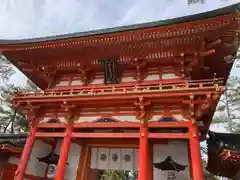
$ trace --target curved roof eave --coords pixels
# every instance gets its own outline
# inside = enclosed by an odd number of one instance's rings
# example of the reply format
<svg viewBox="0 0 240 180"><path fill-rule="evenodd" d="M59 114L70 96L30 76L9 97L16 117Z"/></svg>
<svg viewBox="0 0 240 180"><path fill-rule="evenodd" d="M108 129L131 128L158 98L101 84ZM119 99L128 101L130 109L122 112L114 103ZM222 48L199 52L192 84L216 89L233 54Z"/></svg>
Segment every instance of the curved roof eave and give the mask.
<svg viewBox="0 0 240 180"><path fill-rule="evenodd" d="M52 36L37 38L26 39L16 40L0 40L0 44L5 45L16 44L37 43L52 41L68 39L80 37L94 36L120 32L129 31L134 30L151 28L156 27L165 26L184 23L194 21L210 18L218 16L225 15L231 13L236 12L240 10L240 3L238 3L218 9L201 13L177 18L164 20L157 21L146 23L131 25L117 27L104 29L89 31L60 35Z"/></svg>

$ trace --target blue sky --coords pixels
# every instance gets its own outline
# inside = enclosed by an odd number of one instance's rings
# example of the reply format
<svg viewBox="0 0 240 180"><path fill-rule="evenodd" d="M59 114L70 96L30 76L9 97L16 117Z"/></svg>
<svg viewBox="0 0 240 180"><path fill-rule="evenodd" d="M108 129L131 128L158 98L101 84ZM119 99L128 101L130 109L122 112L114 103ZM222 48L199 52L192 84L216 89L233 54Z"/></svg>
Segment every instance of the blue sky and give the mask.
<svg viewBox="0 0 240 180"><path fill-rule="evenodd" d="M0 19L0 39L18 39L38 37L84 31L111 27L160 20L195 14L233 4L239 2L239 0L205 0L205 4L188 5L187 0L105 0L20 0L1 0L0 5L0 10L1 14ZM24 82L24 76L18 73L11 79L15 83L20 84ZM234 75L238 75L236 68L233 68L232 73Z"/></svg>

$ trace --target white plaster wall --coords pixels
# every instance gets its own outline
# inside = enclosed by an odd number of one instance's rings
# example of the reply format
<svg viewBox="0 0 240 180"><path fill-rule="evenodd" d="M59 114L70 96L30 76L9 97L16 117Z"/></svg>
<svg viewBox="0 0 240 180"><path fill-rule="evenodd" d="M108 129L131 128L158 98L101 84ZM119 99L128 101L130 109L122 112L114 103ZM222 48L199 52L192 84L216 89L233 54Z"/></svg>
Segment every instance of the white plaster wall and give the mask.
<svg viewBox="0 0 240 180"><path fill-rule="evenodd" d="M72 180L76 179L78 167L80 158L81 150L81 146L75 143L71 143L70 149L68 157L68 164L65 169L65 174L64 178L68 180ZM62 140L58 140L56 147L55 152L57 155L60 155L61 148L62 142Z"/></svg>
<svg viewBox="0 0 240 180"><path fill-rule="evenodd" d="M78 123L85 122L89 122L94 121L102 117L100 116L81 116L78 118L79 119L74 122Z"/></svg>
<svg viewBox="0 0 240 180"><path fill-rule="evenodd" d="M172 116L179 121L187 121L189 120L184 117L183 116L182 114L176 114L172 115Z"/></svg>
<svg viewBox="0 0 240 180"><path fill-rule="evenodd" d="M71 85L83 85L83 82L80 80L73 80L71 83Z"/></svg>
<svg viewBox="0 0 240 180"><path fill-rule="evenodd" d="M181 77L177 76L173 73L165 73L167 74L162 74L162 78L163 80L166 79L176 79Z"/></svg>
<svg viewBox="0 0 240 180"><path fill-rule="evenodd" d="M104 78L98 78L94 79L90 84L92 85L93 84L104 84Z"/></svg>
<svg viewBox="0 0 240 180"><path fill-rule="evenodd" d="M136 116L134 116L128 115L130 116L111 116L115 119L121 121L126 121L135 122L139 122L139 120L137 120Z"/></svg>
<svg viewBox="0 0 240 180"><path fill-rule="evenodd" d="M169 141L169 143L167 144L154 144L153 147L153 159L154 163L157 163L161 162L165 160L167 156L170 156L174 159L173 160L179 164L186 165L188 166L185 171L177 172L175 172L176 178L178 180L190 180L189 167L188 151L187 142L183 141ZM154 180L163 180L167 179L168 172L159 170L157 168L153 167L154 172Z"/></svg>
<svg viewBox="0 0 240 180"><path fill-rule="evenodd" d="M133 122L137 122L140 120L137 120L136 116L132 115L127 115L123 116L112 116L108 118L112 118L111 117L114 119L120 121L126 121ZM101 118L101 116L81 116L74 122L77 123L86 122L90 122L95 121Z"/></svg>
<svg viewBox="0 0 240 180"><path fill-rule="evenodd" d="M160 78L159 74L151 74L153 75L148 75L144 80L148 81L149 80L159 80Z"/></svg>
<svg viewBox="0 0 240 180"><path fill-rule="evenodd" d="M36 140L34 145L32 151L26 170L26 172L27 174L36 176L43 177L45 176L45 173L47 168L47 164L39 161L37 158L41 158L44 157L50 153L52 149L51 145L47 144L40 140Z"/></svg>
<svg viewBox="0 0 240 180"><path fill-rule="evenodd" d="M9 156L8 163L13 164L19 165L18 164L20 160L19 158L12 156L10 158Z"/></svg>
<svg viewBox="0 0 240 180"><path fill-rule="evenodd" d="M67 124L67 119L65 117L59 116L57 117L59 121L59 123L62 123ZM48 123L48 121L52 119L52 118L48 116L49 117L43 117L40 121L40 123Z"/></svg>
<svg viewBox="0 0 240 180"><path fill-rule="evenodd" d="M69 82L67 81L62 81L58 82L55 86L57 87L60 86L68 86Z"/></svg>
<svg viewBox="0 0 240 180"><path fill-rule="evenodd" d="M92 148L90 169L102 169L109 170L107 169L116 170L137 170L138 168L138 157L139 153L138 149L128 148L127 149L123 148ZM125 155L129 155L130 157L130 161L125 161L124 157ZM115 162L112 158L114 154L117 154L118 158ZM106 156L106 160L101 160L101 158L100 158L102 154L105 154Z"/></svg>
<svg viewBox="0 0 240 180"><path fill-rule="evenodd" d="M136 82L136 79L132 76L123 76L121 80L121 82Z"/></svg>
<svg viewBox="0 0 240 180"><path fill-rule="evenodd" d="M185 118L185 116L184 118L182 114L172 114L172 118L173 117L178 121L187 121L189 120ZM149 122L158 121L165 116L161 115L153 115L149 121Z"/></svg>

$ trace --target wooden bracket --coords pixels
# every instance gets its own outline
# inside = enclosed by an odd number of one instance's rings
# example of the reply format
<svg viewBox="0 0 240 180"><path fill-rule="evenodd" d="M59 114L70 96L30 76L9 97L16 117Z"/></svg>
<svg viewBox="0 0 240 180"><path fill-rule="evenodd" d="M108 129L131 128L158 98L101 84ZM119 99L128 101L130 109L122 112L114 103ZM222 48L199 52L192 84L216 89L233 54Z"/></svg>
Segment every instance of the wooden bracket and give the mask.
<svg viewBox="0 0 240 180"><path fill-rule="evenodd" d="M132 65L136 67L136 78L137 82L140 82L141 80L141 72L140 68L146 65L146 61L142 59L134 58L134 61L133 59Z"/></svg>
<svg viewBox="0 0 240 180"><path fill-rule="evenodd" d="M84 66L81 67L80 63L77 64L78 72L80 72L82 81L83 81L84 85L88 84L89 82L89 73L91 69L92 68L88 68Z"/></svg>
<svg viewBox="0 0 240 180"><path fill-rule="evenodd" d="M68 119L68 123L70 123L71 120L72 122L75 117L75 113L74 110L76 109L76 105L66 103L68 102L66 101L65 100L61 106L61 108L63 108L67 115L66 116L67 121Z"/></svg>
<svg viewBox="0 0 240 180"><path fill-rule="evenodd" d="M28 120L29 122L29 126L32 127L36 122L36 117L37 117L39 112L40 106L33 106L31 103L27 102L25 110L27 113Z"/></svg>
<svg viewBox="0 0 240 180"><path fill-rule="evenodd" d="M139 119L142 124L144 124L148 116L148 112L147 108L151 103L151 101L149 100L144 100L143 97L139 97L137 102L136 100L134 103L135 106L139 108L139 114L137 118Z"/></svg>

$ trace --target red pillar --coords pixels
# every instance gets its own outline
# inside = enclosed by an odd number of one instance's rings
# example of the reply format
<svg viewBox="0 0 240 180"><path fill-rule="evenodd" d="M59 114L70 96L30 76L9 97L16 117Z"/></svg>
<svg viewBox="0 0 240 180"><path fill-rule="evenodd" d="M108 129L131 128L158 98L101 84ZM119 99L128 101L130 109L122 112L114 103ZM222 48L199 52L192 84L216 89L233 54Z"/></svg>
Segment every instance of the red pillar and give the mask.
<svg viewBox="0 0 240 180"><path fill-rule="evenodd" d="M15 174L15 180L23 180L25 172L25 170L27 166L31 153L34 143L35 139L35 136L37 129L36 125L32 125L34 126L32 127L27 139L26 143L24 147L24 149L22 153L21 158L19 163L18 168Z"/></svg>
<svg viewBox="0 0 240 180"><path fill-rule="evenodd" d="M66 136L64 138L62 143L60 155L57 168L56 172L56 176L55 176L54 180L64 180L64 175L66 164L68 159L68 155L70 148L71 142L72 126L70 125L69 124L66 128Z"/></svg>
<svg viewBox="0 0 240 180"><path fill-rule="evenodd" d="M191 162L193 180L204 180L203 171L202 160L201 158L200 143L198 129L196 124L192 124L190 128L189 129L190 135L189 142L190 146Z"/></svg>
<svg viewBox="0 0 240 180"><path fill-rule="evenodd" d="M138 180L148 180L148 174L149 166L148 168L149 163L148 156L149 156L148 151L148 127L147 123L145 124L141 124L140 129L140 130L139 149L139 169Z"/></svg>

